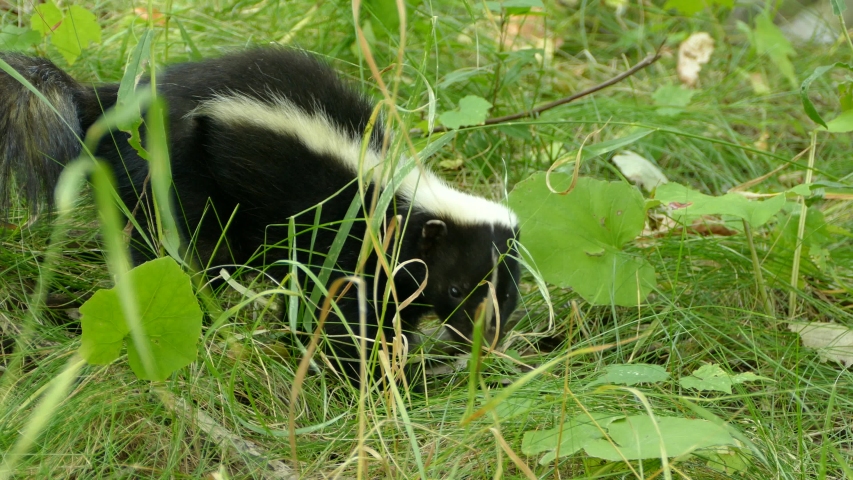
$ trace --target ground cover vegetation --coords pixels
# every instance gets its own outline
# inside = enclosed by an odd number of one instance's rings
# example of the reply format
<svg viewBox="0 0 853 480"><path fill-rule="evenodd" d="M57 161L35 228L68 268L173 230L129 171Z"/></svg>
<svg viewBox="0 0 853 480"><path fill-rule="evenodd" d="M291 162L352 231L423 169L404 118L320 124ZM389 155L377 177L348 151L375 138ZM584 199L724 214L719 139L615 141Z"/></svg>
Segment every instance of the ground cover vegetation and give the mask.
<svg viewBox="0 0 853 480"><path fill-rule="evenodd" d="M391 152L416 152L451 184L512 205L522 220L523 297L503 342L491 349L475 334L475 354L425 369L402 382L398 344L372 354L384 374L374 383L354 388L326 366L310 335L317 323L304 304L323 300L321 291L301 291L293 275L279 286L249 268L226 271L214 285L192 269L181 269L166 201L156 219L163 258L130 271L123 248L125 224L109 193L109 174L83 158L57 190L58 213L51 216L14 204L0 224L0 453L0 478L784 478L851 478L853 453L853 311L853 160L850 156L853 42L842 33L828 43L791 43L775 23L788 4L760 3L733 8L733 1L661 2L504 0L492 2L292 1L128 2L105 0L93 4L12 2L0 5L0 48L48 57L81 81L132 83L152 67L275 42L316 52L383 105L385 117L397 132ZM168 180L156 159L165 157L162 106L155 101L146 113L155 195L167 199ZM140 98L130 96L100 127L136 128ZM592 94L552 108L535 109L606 82L628 71L632 74ZM145 323L147 335L138 335L126 318ZM843 15L844 2L832 0L829 11ZM415 365L429 353L409 352L408 360Z"/></svg>

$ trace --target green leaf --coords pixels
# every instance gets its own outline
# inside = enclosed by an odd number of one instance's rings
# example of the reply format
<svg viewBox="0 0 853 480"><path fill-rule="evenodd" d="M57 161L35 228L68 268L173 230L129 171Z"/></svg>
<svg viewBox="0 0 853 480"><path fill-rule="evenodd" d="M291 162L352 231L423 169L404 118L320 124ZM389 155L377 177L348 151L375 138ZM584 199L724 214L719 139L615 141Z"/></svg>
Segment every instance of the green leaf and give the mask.
<svg viewBox="0 0 853 480"><path fill-rule="evenodd" d="M703 366L696 370L689 376L683 377L679 380L679 384L685 388L689 388L701 391L717 391L729 394L733 393L730 386L750 381L773 381L769 378L759 376L749 372L733 375L723 370L719 365L713 364Z"/></svg>
<svg viewBox="0 0 853 480"><path fill-rule="evenodd" d="M752 37L757 55L767 55L783 75L795 86L797 83L793 65L788 56L794 56L796 52L793 48L790 42L767 14L756 17L755 26Z"/></svg>
<svg viewBox="0 0 853 480"><path fill-rule="evenodd" d="M63 14L55 4L50 2L37 5L34 10L31 20L32 29L40 33L43 37L51 34L60 24L63 18Z"/></svg>
<svg viewBox="0 0 853 480"><path fill-rule="evenodd" d="M663 4L663 9L667 10L671 9L675 9L683 15L693 15L705 9L707 5L704 1L698 0L668 0Z"/></svg>
<svg viewBox="0 0 853 480"><path fill-rule="evenodd" d="M458 108L452 111L443 112L439 117L441 123L450 129L457 129L464 126L479 125L483 124L487 117L488 112L492 105L491 103L479 96L470 95L460 99Z"/></svg>
<svg viewBox="0 0 853 480"><path fill-rule="evenodd" d="M0 50L5 51L20 51L38 43L43 36L39 32L29 28L19 27L10 24L3 27L0 31Z"/></svg>
<svg viewBox="0 0 853 480"><path fill-rule="evenodd" d="M787 198L795 198L798 196L803 196L807 197L811 196L812 192L812 188L815 184L798 184L785 192Z"/></svg>
<svg viewBox="0 0 853 480"><path fill-rule="evenodd" d="M544 3L540 0L504 0L502 3L503 7L509 15L523 15L530 14L533 8L538 8L544 10Z"/></svg>
<svg viewBox="0 0 853 480"><path fill-rule="evenodd" d="M825 248L835 240L822 211L814 208L808 208L807 213L804 233L802 244L801 258L809 260L800 268L808 268L812 265L823 269L830 258L830 252ZM798 207L793 213L781 216L772 237L772 242L774 246L774 262L767 263L767 268L781 278L789 277L798 240L798 230L800 215L800 211Z"/></svg>
<svg viewBox="0 0 853 480"><path fill-rule="evenodd" d="M374 28L374 33L382 33L395 34L399 33L400 23L397 9L396 0L365 0L364 5L366 9L378 22L383 28Z"/></svg>
<svg viewBox="0 0 853 480"><path fill-rule="evenodd" d="M656 188L655 198L661 201L670 211L671 216L685 224L704 215L731 215L745 220L753 227L761 226L768 221L782 209L786 201L785 195L779 195L760 201L752 201L736 193L729 193L720 197L709 196L677 183L667 183Z"/></svg>
<svg viewBox="0 0 853 480"><path fill-rule="evenodd" d="M805 112L814 122L826 128L828 128L826 123L821 116L808 96L808 91L812 82L827 72L835 68L843 68L853 72L853 67L849 64L841 62L837 62L833 64L817 67L811 75L803 81L800 87L800 92L801 98ZM846 103L850 103L850 98L842 93L841 98L842 110L845 111L849 109L844 107ZM838 87L841 91L841 86Z"/></svg>
<svg viewBox="0 0 853 480"><path fill-rule="evenodd" d="M178 17L172 17L176 23L179 29L181 36L185 43L187 47L189 55L189 59L192 61L197 61L202 60L203 56L196 46L194 42L182 23Z"/></svg>
<svg viewBox="0 0 853 480"><path fill-rule="evenodd" d="M730 422L725 420L708 409L701 406L691 401L684 397L680 397L678 401L697 416L727 430L731 436L749 449L753 457L758 459L766 464L767 460L762 450L757 446L744 434L734 425Z"/></svg>
<svg viewBox="0 0 853 480"><path fill-rule="evenodd" d="M725 474L729 476L734 476L740 473L745 473L748 469L750 465L744 455L737 451L728 451L724 452L716 452L705 455L704 457L707 461L708 467L714 470Z"/></svg>
<svg viewBox="0 0 853 480"><path fill-rule="evenodd" d="M676 457L688 454L701 449L726 445L736 445L735 441L725 428L705 420L664 417L651 418L645 415L636 415L615 421L608 426L608 433L616 448L604 438L593 440L585 445L584 450L588 455L611 461L636 460L662 458L661 442L665 448L666 457Z"/></svg>
<svg viewBox="0 0 853 480"><path fill-rule="evenodd" d="M79 308L82 316L81 322L83 333L81 339L80 355L89 363L99 365L108 364L119 357L125 338L129 333L129 329L124 321L117 294L114 289L102 289L95 292L96 293Z"/></svg>
<svg viewBox="0 0 853 480"><path fill-rule="evenodd" d="M853 110L853 82L846 82L838 83L839 101L842 111L846 111Z"/></svg>
<svg viewBox="0 0 853 480"><path fill-rule="evenodd" d="M202 314L192 288L189 277L170 256L145 263L131 270L121 281L131 283L138 307L144 338L152 355L156 370L150 376L145 372L133 341L128 343L128 359L132 370L141 379L163 381L176 370L194 361L197 353L196 345L201 333ZM130 332L122 311L115 288L98 291L80 307L82 328L80 354L91 364L107 364L118 358L122 345Z"/></svg>
<svg viewBox="0 0 853 480"><path fill-rule="evenodd" d="M589 145L583 146L582 159L585 161L620 149L632 144L658 130L655 129L642 128L637 128L631 130L628 134L615 138ZM576 150L568 155L571 158L575 158L577 154Z"/></svg>
<svg viewBox="0 0 853 480"><path fill-rule="evenodd" d="M557 453L559 449L559 457L573 455L591 441L603 438L602 429L606 429L608 425L625 416L600 413L592 413L594 421L586 415L582 414L568 420L563 426L550 429L525 432L522 441L522 452L529 456L545 452L549 452L541 458L539 463L543 465L553 462L557 457Z"/></svg>
<svg viewBox="0 0 853 480"><path fill-rule="evenodd" d="M143 107L148 105L140 105L136 96L136 86L145 72L145 65L149 62L150 46L154 32L146 28L127 62L117 94L116 108L132 111L136 105L136 115L129 117L127 122L117 125L119 129L129 134L127 141L134 149L141 158L148 160L149 156L147 151L143 145L139 129L142 124L141 112Z"/></svg>
<svg viewBox="0 0 853 480"><path fill-rule="evenodd" d="M590 303L635 306L646 298L655 284L655 269L644 259L628 254L622 250L625 244L641 233L645 220L644 199L637 189L623 182L607 182L580 177L574 190L566 195L550 192L545 182L545 173L537 173L516 185L509 197L509 203L521 219L521 228L525 233L524 245L546 281L562 287L571 287ZM559 173L553 173L550 179L555 188L566 188L572 177Z"/></svg>
<svg viewBox="0 0 853 480"><path fill-rule="evenodd" d="M618 364L607 366L603 375L587 385L592 386L602 384L621 384L630 386L642 383L657 383L665 381L669 378L669 373L662 367L658 365L644 364Z"/></svg>
<svg viewBox="0 0 853 480"><path fill-rule="evenodd" d="M660 106L656 113L667 116L673 116L683 112L685 107L689 104L696 91L677 85L665 85L658 88L653 95L654 104Z"/></svg>
<svg viewBox="0 0 853 480"><path fill-rule="evenodd" d="M672 9L676 9L683 15L693 15L701 11L710 6L717 5L732 8L734 4L734 0L667 0L663 7L665 10Z"/></svg>
<svg viewBox="0 0 853 480"><path fill-rule="evenodd" d="M834 133L845 133L853 131L853 110L846 110L833 119L826 123L826 131Z"/></svg>
<svg viewBox="0 0 853 480"><path fill-rule="evenodd" d="M57 48L69 64L73 64L82 52L83 48L88 46L90 42L97 43L101 41L101 29L94 14L84 8L77 5L72 5L58 27L54 29L51 41Z"/></svg>
<svg viewBox="0 0 853 480"><path fill-rule="evenodd" d="M503 10L510 15L522 15L529 14L532 8L539 8L544 10L544 3L540 0L505 0L501 1L489 1L485 2L487 8L491 11L496 12L500 12Z"/></svg>
<svg viewBox="0 0 853 480"><path fill-rule="evenodd" d="M701 0L667 0L663 6L664 10L674 9L678 10L678 12L684 15L693 15L703 10L707 7L707 3Z"/></svg>
<svg viewBox="0 0 853 480"><path fill-rule="evenodd" d="M833 15L839 16L843 14L846 10L847 6L845 0L829 0L832 7Z"/></svg>

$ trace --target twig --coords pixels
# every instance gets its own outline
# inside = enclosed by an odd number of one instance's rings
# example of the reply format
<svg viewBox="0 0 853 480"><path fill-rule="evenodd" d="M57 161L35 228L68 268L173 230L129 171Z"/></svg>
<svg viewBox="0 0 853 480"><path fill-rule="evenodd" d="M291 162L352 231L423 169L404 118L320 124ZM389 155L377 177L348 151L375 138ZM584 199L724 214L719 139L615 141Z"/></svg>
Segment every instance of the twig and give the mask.
<svg viewBox="0 0 853 480"><path fill-rule="evenodd" d="M620 82L626 78L651 65L660 59L661 55L658 51L650 54L641 61L626 71L614 77L575 94L541 105L531 110L503 116L487 119L483 125L492 125L504 123L523 118L535 116L543 112L574 101L599 91ZM448 130L446 126L441 125L434 128L431 133L440 133Z"/></svg>

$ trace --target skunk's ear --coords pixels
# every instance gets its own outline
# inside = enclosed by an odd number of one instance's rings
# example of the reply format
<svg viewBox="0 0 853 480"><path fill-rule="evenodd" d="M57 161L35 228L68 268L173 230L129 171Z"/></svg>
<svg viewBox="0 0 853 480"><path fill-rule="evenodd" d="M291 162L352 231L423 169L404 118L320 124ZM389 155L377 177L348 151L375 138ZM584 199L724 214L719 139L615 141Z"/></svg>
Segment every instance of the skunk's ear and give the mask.
<svg viewBox="0 0 853 480"><path fill-rule="evenodd" d="M447 234L447 225L442 220L434 219L426 222L421 232L420 245L421 253L426 254L432 250L441 238Z"/></svg>

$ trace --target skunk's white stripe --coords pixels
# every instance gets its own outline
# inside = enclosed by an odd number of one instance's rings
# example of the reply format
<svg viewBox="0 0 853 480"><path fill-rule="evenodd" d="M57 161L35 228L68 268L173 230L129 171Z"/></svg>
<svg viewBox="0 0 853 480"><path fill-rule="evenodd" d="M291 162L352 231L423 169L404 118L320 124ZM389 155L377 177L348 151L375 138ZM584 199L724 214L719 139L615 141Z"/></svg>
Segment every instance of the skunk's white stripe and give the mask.
<svg viewBox="0 0 853 480"><path fill-rule="evenodd" d="M466 225L489 224L498 224L513 229L518 226L518 220L514 213L504 205L453 189L442 180L429 171L416 168L405 177L396 192L416 206L426 211L435 213Z"/></svg>
<svg viewBox="0 0 853 480"><path fill-rule="evenodd" d="M189 115L206 115L220 122L237 126L248 125L295 137L308 148L316 153L333 157L349 169L354 175L358 173L361 156L361 138L354 138L330 120L321 110L311 113L304 111L285 98L278 97L267 103L242 95L220 95L203 103ZM515 229L519 223L514 213L504 205L455 190L429 171L416 168L404 178L396 192L416 207L466 225L496 224ZM381 153L369 148L363 158L362 171L373 170L377 179L382 172L380 168L373 169L382 163Z"/></svg>
<svg viewBox="0 0 853 480"><path fill-rule="evenodd" d="M202 115L210 116L220 122L236 126L244 125L253 126L296 137L309 149L319 154L328 155L341 161L355 173L358 168L361 151L360 139L356 142L345 132L331 122L329 118L320 111L310 114L301 109L287 99L275 98L273 104L263 103L256 99L240 95L216 96L203 103L191 112L191 116ZM379 164L379 156L369 148L364 159L364 172Z"/></svg>

